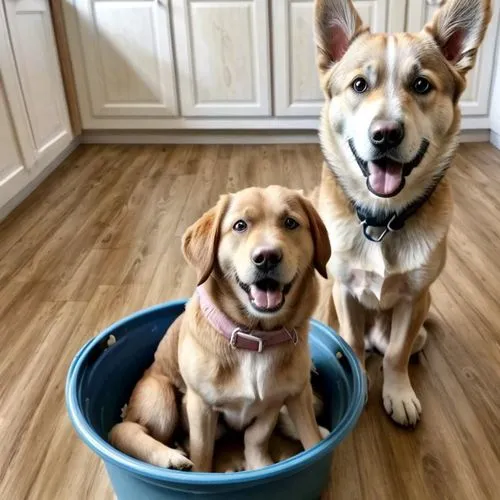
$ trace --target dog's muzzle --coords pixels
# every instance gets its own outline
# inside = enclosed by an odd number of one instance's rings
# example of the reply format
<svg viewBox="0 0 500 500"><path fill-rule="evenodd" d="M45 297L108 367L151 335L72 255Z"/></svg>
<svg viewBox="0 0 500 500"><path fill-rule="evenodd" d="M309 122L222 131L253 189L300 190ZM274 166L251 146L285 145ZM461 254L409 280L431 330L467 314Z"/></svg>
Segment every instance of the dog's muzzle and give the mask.
<svg viewBox="0 0 500 500"><path fill-rule="evenodd" d="M430 144L427 139L423 139L416 155L409 163L400 163L387 156L383 156L377 159L369 160L365 160L360 157L356 150L352 137L348 142L352 153L365 178L368 190L378 197L385 198L393 197L402 191L406 183L405 178L411 174L412 170L420 164L424 157Z"/></svg>

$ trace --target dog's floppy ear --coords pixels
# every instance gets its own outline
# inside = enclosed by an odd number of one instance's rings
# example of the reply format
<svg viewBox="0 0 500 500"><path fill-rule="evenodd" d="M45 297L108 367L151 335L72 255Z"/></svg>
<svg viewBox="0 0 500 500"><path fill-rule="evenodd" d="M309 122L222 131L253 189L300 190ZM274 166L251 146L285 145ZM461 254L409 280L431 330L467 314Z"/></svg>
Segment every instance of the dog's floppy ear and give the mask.
<svg viewBox="0 0 500 500"><path fill-rule="evenodd" d="M198 281L198 285L203 284L208 278L213 269L216 257L220 236L220 225L227 208L229 201L229 195L222 195L215 206L206 212L192 225L185 232L182 239L182 249L186 259L197 271Z"/></svg>
<svg viewBox="0 0 500 500"><path fill-rule="evenodd" d="M314 246L314 256L313 258L314 266L321 276L328 278L326 266L331 256L331 248L328 234L325 226L320 216L310 201L301 195L300 200L303 208L307 214Z"/></svg>
<svg viewBox="0 0 500 500"><path fill-rule="evenodd" d="M474 66L477 52L485 34L487 26L491 18L491 0L448 0L435 14L430 23L425 26L424 30L431 34L441 50L445 58L464 76Z"/></svg>
<svg viewBox="0 0 500 500"><path fill-rule="evenodd" d="M314 27L316 44L318 53L318 65L321 71L326 71L332 63L336 63L340 60L347 50L351 39L362 30L368 30L368 28L364 27L361 19L351 0L315 0L315 23Z"/></svg>

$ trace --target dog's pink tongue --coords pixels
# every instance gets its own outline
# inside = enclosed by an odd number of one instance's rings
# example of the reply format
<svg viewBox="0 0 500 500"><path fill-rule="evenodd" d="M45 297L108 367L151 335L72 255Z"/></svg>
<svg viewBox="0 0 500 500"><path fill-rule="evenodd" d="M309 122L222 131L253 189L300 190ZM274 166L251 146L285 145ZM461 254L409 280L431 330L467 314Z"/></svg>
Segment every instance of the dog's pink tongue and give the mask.
<svg viewBox="0 0 500 500"><path fill-rule="evenodd" d="M368 162L369 176L369 183L372 190L374 193L384 196L389 196L399 188L402 182L403 170L401 164L390 162L388 162L382 167L373 162Z"/></svg>
<svg viewBox="0 0 500 500"><path fill-rule="evenodd" d="M255 285L251 285L250 290L250 294L256 306L261 309L272 309L280 305L282 298L282 292L279 290L269 290L265 291L260 289Z"/></svg>

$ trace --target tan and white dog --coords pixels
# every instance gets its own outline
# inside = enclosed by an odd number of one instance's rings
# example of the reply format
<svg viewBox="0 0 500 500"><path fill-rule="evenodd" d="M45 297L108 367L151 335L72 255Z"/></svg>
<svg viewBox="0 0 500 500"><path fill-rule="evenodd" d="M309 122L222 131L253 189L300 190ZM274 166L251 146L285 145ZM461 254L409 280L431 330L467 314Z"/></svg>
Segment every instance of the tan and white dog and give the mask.
<svg viewBox="0 0 500 500"><path fill-rule="evenodd" d="M447 235L452 216L452 198L449 184L445 176L456 149L460 118L459 99L466 85L466 74L473 66L491 16L490 0L450 0L438 10L429 24L419 33L373 34L363 24L351 0L315 0L315 32L320 80L326 98L321 118L320 137L324 158L321 183L315 194L315 202L328 230L332 251L328 267L330 277L334 280L332 296L341 334L350 344L364 365L365 346L376 347L384 356L383 404L388 414L400 425L415 425L420 418L421 406L409 380L408 365L410 355L423 347L427 336L423 325L428 313L431 301L429 289L440 273L445 263Z"/></svg>
<svg viewBox="0 0 500 500"><path fill-rule="evenodd" d="M213 459L218 420L237 431L244 431L244 456L246 469L256 469L273 463L269 442L280 414L294 429L283 434L296 434L306 450L321 440L321 431L316 422L314 398L310 379L311 361L308 344L309 320L317 303L318 285L315 270L326 277L326 264L330 256L329 240L325 227L313 205L298 192L277 186L251 188L220 198L219 202L187 230L182 238L185 258L198 272L198 287L183 313L173 324L157 349L154 362L134 388L124 421L114 426L110 434L111 443L126 453L157 466L208 472L213 470ZM176 430L181 423L188 427L190 460L172 446ZM284 404L289 413L282 413Z"/></svg>

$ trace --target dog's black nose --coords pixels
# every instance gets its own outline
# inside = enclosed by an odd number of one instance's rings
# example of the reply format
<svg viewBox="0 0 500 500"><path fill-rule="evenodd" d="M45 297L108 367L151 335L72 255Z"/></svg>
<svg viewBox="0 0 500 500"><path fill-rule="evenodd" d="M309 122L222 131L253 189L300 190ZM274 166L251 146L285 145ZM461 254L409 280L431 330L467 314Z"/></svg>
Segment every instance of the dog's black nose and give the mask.
<svg viewBox="0 0 500 500"><path fill-rule="evenodd" d="M282 251L276 248L260 247L255 249L251 257L253 262L258 269L265 272L269 271L277 267L282 259Z"/></svg>
<svg viewBox="0 0 500 500"><path fill-rule="evenodd" d="M369 130L370 140L373 145L379 149L384 150L396 147L401 144L404 138L404 124L398 121L380 120L375 120L371 125Z"/></svg>

